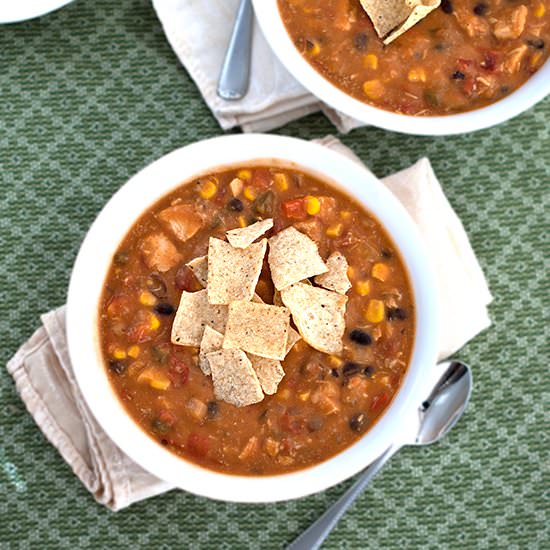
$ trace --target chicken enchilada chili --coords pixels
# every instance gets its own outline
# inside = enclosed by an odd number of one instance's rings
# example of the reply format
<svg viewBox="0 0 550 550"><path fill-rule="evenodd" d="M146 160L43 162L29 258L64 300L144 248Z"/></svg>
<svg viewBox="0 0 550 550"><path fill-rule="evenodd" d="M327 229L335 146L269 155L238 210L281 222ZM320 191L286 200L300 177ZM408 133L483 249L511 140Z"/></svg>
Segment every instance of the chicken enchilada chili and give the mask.
<svg viewBox="0 0 550 550"><path fill-rule="evenodd" d="M362 437L390 404L406 373L414 342L415 316L412 292L401 257L381 225L350 197L306 173L278 166L247 166L208 175L179 187L143 214L120 244L109 270L99 308L101 346L110 381L129 415L151 437L181 457L208 468L233 474L264 475L283 473L317 464L335 455Z"/></svg>
<svg viewBox="0 0 550 550"><path fill-rule="evenodd" d="M385 45L377 35L368 16L358 0L278 0L281 14L291 38L306 60L322 75L340 89L359 100L390 111L411 115L446 115L484 107L508 95L519 87L547 61L550 50L550 0L442 0L440 6L390 44Z"/></svg>

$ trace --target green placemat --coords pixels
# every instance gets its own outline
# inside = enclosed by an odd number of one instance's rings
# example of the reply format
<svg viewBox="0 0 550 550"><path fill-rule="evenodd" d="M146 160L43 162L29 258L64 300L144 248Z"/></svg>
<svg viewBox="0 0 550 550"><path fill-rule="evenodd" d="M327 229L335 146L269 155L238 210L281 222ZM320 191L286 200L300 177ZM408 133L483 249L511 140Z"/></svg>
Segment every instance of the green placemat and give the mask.
<svg viewBox="0 0 550 550"><path fill-rule="evenodd" d="M532 110L494 129L457 137L425 138L398 135L371 128L356 131L343 138L380 177L410 164L423 155L429 156L448 196L464 222L496 297L490 311L495 325L464 348L459 355L474 367L475 387L469 411L446 440L432 448L408 449L396 456L353 507L326 542L326 548L541 549L549 539L548 414L548 326L549 262L550 102L548 98ZM112 2L78 0L60 11L35 21L0 28L0 139L1 187L0 214L1 364L5 362L38 325L38 314L64 302L71 265L87 228L110 195L141 167L178 146L221 133L192 83L171 52L148 0ZM114 514L96 504L35 426L18 397L6 372L0 380L0 547L4 548L280 548L289 542L343 492L349 482L304 500L268 505L238 505L211 501L175 491ZM315 115L286 126L279 132L310 139L335 131L321 115Z"/></svg>

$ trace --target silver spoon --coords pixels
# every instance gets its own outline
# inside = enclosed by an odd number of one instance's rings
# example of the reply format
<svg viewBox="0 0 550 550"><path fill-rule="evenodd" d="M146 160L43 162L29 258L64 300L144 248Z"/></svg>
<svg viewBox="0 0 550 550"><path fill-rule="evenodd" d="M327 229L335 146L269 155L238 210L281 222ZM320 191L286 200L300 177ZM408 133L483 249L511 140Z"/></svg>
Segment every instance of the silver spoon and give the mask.
<svg viewBox="0 0 550 550"><path fill-rule="evenodd" d="M393 445L364 471L353 485L319 518L287 547L287 550L317 550L345 512L389 459L404 445L426 445L436 442L448 433L462 415L468 403L473 382L470 368L463 363L456 361L447 361L438 366L445 369L444 373L439 380L428 397L419 407L419 419L417 432L402 442Z"/></svg>
<svg viewBox="0 0 550 550"><path fill-rule="evenodd" d="M217 95L226 100L234 100L241 99L247 93L249 82L250 61L251 55L251 44L253 20L253 13L251 0L241 0L228 47L218 82Z"/></svg>

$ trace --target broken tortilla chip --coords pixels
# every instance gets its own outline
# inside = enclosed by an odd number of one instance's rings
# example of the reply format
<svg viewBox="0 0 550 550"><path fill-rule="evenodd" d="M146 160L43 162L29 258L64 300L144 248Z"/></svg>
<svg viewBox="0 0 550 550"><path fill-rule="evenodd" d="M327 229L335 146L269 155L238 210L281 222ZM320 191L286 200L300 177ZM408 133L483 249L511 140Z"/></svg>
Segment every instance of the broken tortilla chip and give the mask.
<svg viewBox="0 0 550 550"><path fill-rule="evenodd" d="M233 247L242 249L247 247L253 243L258 238L273 227L273 219L269 218L255 223L249 226L243 228L239 228L227 231L226 235L229 242Z"/></svg>
<svg viewBox="0 0 550 550"><path fill-rule="evenodd" d="M286 307L282 307L259 303L243 301L235 301L230 304L223 345L223 349L236 348L263 357L280 360L286 356L290 317L290 312Z"/></svg>
<svg viewBox="0 0 550 550"><path fill-rule="evenodd" d="M193 273L195 277L204 288L207 286L208 268L208 260L206 255L192 259L185 265L190 268Z"/></svg>
<svg viewBox="0 0 550 550"><path fill-rule="evenodd" d="M267 246L267 239L263 239L259 242L242 249L235 248L228 243L219 239L211 237L209 241L208 260L208 282L207 287L208 299L211 304L228 304L233 301L244 300L251 300L260 275Z"/></svg>
<svg viewBox="0 0 550 550"><path fill-rule="evenodd" d="M269 248L268 261L274 285L277 290L281 290L304 279L327 272L327 267L319 254L317 244L306 235L290 226L269 239Z"/></svg>
<svg viewBox="0 0 550 550"><path fill-rule="evenodd" d="M339 353L342 349L342 340L345 329L345 314L347 297L331 291L301 283L297 283L281 291L281 297L285 305L290 309L294 321L303 339L312 347L325 353Z"/></svg>
<svg viewBox="0 0 550 550"><path fill-rule="evenodd" d="M348 267L348 263L346 257L339 252L334 252L329 257L326 262L329 271L314 278L315 283L327 289L336 291L341 294L346 294L351 287L351 284L347 275Z"/></svg>
<svg viewBox="0 0 550 550"><path fill-rule="evenodd" d="M215 397L237 407L241 407L253 404L262 400L264 396L260 383L249 359L244 352L238 349L223 349L206 355L211 368L212 379Z"/></svg>
<svg viewBox="0 0 550 550"><path fill-rule="evenodd" d="M362 6L370 18L379 37L383 40L384 44L388 44L405 32L425 17L432 11L440 5L440 0L360 0Z"/></svg>
<svg viewBox="0 0 550 550"><path fill-rule="evenodd" d="M209 326L220 332L224 332L227 319L228 310L227 306L221 305L213 305L208 302L207 289L196 292L188 292L184 291L181 296L180 303L173 322L171 336L171 342L178 345L199 347L202 339L205 327Z"/></svg>
<svg viewBox="0 0 550 550"><path fill-rule="evenodd" d="M205 375L211 375L211 370L210 365L206 355L212 352L222 350L224 335L207 325L204 329L204 331L200 345L199 354L199 366Z"/></svg>
<svg viewBox="0 0 550 550"><path fill-rule="evenodd" d="M265 394L272 395L276 393L278 386L285 374L280 361L249 354L248 356L255 371L261 386Z"/></svg>

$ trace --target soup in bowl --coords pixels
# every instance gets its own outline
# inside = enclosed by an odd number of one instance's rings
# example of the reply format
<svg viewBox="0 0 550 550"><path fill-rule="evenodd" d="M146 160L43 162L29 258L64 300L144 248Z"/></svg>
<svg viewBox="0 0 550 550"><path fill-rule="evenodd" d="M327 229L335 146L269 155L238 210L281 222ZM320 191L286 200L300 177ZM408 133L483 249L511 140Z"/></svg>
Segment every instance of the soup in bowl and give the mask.
<svg viewBox="0 0 550 550"><path fill-rule="evenodd" d="M299 497L325 488L356 473L385 450L422 399L423 380L436 358L436 310L432 275L415 226L397 200L365 169L339 154L315 144L274 136L229 136L195 144L167 155L132 178L107 204L88 233L75 264L68 300L68 336L70 353L78 383L95 417L118 446L146 469L181 488L213 498L248 501L270 501Z"/></svg>

